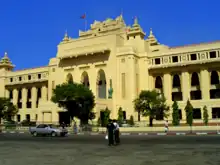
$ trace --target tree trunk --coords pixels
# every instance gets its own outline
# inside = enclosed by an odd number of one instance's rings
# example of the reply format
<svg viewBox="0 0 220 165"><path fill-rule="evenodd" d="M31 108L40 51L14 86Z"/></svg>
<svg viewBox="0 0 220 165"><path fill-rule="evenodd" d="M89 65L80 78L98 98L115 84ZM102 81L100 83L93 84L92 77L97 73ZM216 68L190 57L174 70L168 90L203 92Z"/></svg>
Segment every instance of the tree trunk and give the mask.
<svg viewBox="0 0 220 165"><path fill-rule="evenodd" d="M153 127L153 118L151 116L149 119L149 126L152 127Z"/></svg>

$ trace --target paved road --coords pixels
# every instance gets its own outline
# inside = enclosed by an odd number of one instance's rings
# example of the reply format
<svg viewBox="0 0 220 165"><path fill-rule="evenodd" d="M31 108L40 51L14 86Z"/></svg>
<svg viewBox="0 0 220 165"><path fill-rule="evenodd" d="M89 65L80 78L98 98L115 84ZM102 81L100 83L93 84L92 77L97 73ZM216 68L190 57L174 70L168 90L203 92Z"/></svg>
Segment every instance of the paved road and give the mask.
<svg viewBox="0 0 220 165"><path fill-rule="evenodd" d="M120 146L110 147L107 146L103 136L71 136L63 138L39 137L32 137L26 134L0 134L0 165L23 165L27 164L36 165L42 164L53 165L71 165L75 164L88 165L108 165L112 164L119 165L145 165L149 164L154 165L193 165L197 164L204 165L215 165L220 164L220 136L141 136L125 136L121 137L122 143Z"/></svg>

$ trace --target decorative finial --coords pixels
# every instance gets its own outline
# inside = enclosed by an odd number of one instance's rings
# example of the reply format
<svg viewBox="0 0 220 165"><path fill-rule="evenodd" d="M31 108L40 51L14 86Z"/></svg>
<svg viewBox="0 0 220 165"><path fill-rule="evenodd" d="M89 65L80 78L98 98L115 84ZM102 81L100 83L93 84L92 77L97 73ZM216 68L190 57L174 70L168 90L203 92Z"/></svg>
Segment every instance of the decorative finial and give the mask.
<svg viewBox="0 0 220 165"><path fill-rule="evenodd" d="M8 53L6 51L4 54L4 57L8 57Z"/></svg>
<svg viewBox="0 0 220 165"><path fill-rule="evenodd" d="M135 16L134 21L134 25L138 25L138 20L137 16Z"/></svg>
<svg viewBox="0 0 220 165"><path fill-rule="evenodd" d="M63 40L64 41L68 41L69 39L68 34L66 29L65 34Z"/></svg>

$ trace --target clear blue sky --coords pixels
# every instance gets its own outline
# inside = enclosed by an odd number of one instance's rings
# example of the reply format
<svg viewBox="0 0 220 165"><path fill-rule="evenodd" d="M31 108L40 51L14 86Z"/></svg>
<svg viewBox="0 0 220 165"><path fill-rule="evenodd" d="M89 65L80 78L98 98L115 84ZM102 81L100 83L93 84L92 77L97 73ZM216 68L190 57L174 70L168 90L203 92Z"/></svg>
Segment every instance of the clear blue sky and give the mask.
<svg viewBox="0 0 220 165"><path fill-rule="evenodd" d="M0 56L3 56L4 52L7 51L11 59L18 69L42 66L48 64L49 58L56 56L57 45L63 37L66 28L71 37L77 37L79 29L84 29L84 22L80 18L81 14L87 13L88 24L92 24L95 19L101 21L109 17L114 18L119 15L123 8L124 18L128 25L132 24L132 17L137 16L142 27L147 34L152 26L154 32L160 43L171 46L220 40L220 1L214 0L147 0L80 0L0 0Z"/></svg>

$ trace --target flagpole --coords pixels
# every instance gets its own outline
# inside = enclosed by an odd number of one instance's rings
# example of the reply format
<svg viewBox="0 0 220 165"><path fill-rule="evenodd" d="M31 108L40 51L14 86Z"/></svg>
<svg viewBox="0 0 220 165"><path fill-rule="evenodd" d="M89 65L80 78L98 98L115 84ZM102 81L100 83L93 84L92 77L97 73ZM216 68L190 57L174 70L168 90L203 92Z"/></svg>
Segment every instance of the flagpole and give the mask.
<svg viewBox="0 0 220 165"><path fill-rule="evenodd" d="M85 12L85 32L87 29L87 16Z"/></svg>

